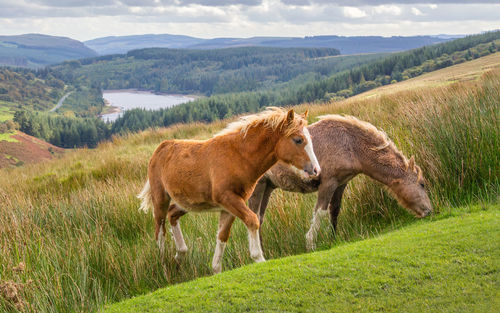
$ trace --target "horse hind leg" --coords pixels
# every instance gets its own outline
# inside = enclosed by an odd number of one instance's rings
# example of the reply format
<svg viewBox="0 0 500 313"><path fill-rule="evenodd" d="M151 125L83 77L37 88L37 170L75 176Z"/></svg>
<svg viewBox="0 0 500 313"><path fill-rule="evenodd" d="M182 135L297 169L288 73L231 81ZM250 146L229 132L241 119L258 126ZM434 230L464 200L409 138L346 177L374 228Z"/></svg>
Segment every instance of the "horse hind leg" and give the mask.
<svg viewBox="0 0 500 313"><path fill-rule="evenodd" d="M160 253L163 258L165 249L165 222L167 214L167 209L170 203L171 198L163 189L163 187L159 184L151 183L150 189L152 204L153 202L153 214L155 222L155 239L157 243Z"/></svg>
<svg viewBox="0 0 500 313"><path fill-rule="evenodd" d="M330 202L329 213L330 211L330 220L332 228L333 234L335 236L336 236L338 216L340 212L343 193L346 187L346 184L340 186L336 189Z"/></svg>
<svg viewBox="0 0 500 313"><path fill-rule="evenodd" d="M322 182L318 189L318 199L315 206L310 228L306 235L306 246L309 251L313 251L316 247L315 243L317 235L317 233L319 230L322 218L328 215L328 206L332 198L334 192L337 186L337 181L330 181L328 182Z"/></svg>
<svg viewBox="0 0 500 313"><path fill-rule="evenodd" d="M188 250L187 246L184 240L180 225L179 218L186 214L187 212L175 204L172 204L168 210L167 216L169 220L171 227L172 236L176 247L176 252L175 259L178 263L183 260Z"/></svg>
<svg viewBox="0 0 500 313"><path fill-rule="evenodd" d="M212 262L212 269L215 274L220 273L222 269L222 259L224 252L226 244L230 235L230 230L235 218L232 214L224 211L221 211L218 230L216 246Z"/></svg>

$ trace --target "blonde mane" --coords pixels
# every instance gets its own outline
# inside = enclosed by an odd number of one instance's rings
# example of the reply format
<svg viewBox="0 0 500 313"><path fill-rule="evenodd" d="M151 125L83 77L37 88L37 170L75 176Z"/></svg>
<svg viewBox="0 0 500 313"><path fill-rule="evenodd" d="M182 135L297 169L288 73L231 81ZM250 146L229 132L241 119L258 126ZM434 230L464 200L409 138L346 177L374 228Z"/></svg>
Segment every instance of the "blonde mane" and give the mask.
<svg viewBox="0 0 500 313"><path fill-rule="evenodd" d="M394 151L397 156L401 158L406 167L408 167L408 161L406 157L400 152L391 140L390 140L385 132L379 129L372 124L365 121L360 120L353 116L347 115L342 115L332 114L328 115L317 116L320 121L325 120L331 120L351 125L361 130L366 134L374 138L374 142L382 142L376 146L370 147L371 150L376 151L380 151L389 147Z"/></svg>
<svg viewBox="0 0 500 313"><path fill-rule="evenodd" d="M255 114L243 116L238 120L227 125L228 126L213 136L215 137L229 134L239 132L245 137L248 131L253 127L260 125L271 129L274 131L279 128L283 132L284 136L289 136L295 132L299 131L303 127L307 126L307 121L301 117L301 115L295 113L293 122L288 124L286 122L288 111L278 107L268 107L263 111Z"/></svg>

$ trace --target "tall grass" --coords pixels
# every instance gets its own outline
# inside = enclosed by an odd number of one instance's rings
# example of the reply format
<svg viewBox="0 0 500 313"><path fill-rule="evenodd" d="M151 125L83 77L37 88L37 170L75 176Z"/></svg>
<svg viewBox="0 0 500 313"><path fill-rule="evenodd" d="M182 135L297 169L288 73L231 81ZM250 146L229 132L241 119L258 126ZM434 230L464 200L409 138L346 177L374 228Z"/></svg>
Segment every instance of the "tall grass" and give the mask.
<svg viewBox="0 0 500 313"><path fill-rule="evenodd" d="M173 259L175 248L168 235L165 260L160 258L153 237L153 221L151 216L138 212L139 201L135 197L145 181L147 162L158 143L167 138L208 138L226 124L219 122L209 125L199 124L183 125L115 138L110 142L101 144L97 149L68 152L63 158L50 162L0 171L0 281L30 282L19 289L27 310L39 312L95 311L102 305L168 285L210 274L210 261L214 250L217 220L217 214L189 214L180 220L190 250L184 263L176 264ZM484 201L496 201L499 193L499 135L500 71L495 71L478 81L455 84L449 87L401 93L377 99L344 102L312 107L312 116L328 113L342 113L355 115L384 129L406 155L414 154L429 181L430 195L437 209L450 205ZM334 239L326 220L318 237L318 246L325 248L343 241L369 237L381 232L397 228L414 220L380 185L360 176L346 190L339 226L338 236ZM302 195L276 191L271 200L262 231L266 258L274 258L306 252L305 237L316 195ZM246 231L241 222L236 221L225 255L223 267L228 270L251 262L248 253ZM15 311L13 304L0 298L0 311ZM22 261L27 266L23 272L12 270Z"/></svg>

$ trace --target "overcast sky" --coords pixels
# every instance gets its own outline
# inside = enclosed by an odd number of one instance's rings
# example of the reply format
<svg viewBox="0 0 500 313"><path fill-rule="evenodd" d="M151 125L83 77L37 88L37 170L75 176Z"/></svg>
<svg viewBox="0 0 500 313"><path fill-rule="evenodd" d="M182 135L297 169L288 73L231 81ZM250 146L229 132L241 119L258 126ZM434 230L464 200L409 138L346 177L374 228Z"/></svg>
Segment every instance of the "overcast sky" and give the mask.
<svg viewBox="0 0 500 313"><path fill-rule="evenodd" d="M179 34L205 38L225 37L279 36L342 35L380 35L384 36L399 35L450 34L471 34L489 30L500 29L500 0L459 1L455 0L434 1L418 0L395 1L385 0L246 0L240 1L218 0L5 0L0 0L0 35L10 35L28 33L39 33L69 37L80 40L87 40L104 36L155 33Z"/></svg>

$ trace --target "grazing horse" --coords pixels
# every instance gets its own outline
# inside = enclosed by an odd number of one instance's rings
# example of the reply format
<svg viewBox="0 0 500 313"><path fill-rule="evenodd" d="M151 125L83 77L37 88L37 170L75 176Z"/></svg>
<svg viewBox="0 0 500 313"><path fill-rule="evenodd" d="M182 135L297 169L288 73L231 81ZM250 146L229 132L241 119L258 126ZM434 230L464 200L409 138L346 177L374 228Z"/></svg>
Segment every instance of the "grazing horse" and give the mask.
<svg viewBox="0 0 500 313"><path fill-rule="evenodd" d="M320 225L320 217L328 214L329 209L331 223L335 233L343 193L347 183L358 174L362 173L387 186L395 195L401 205L418 217L422 218L432 212L432 207L424 186L424 180L420 167L415 164L414 157L407 160L384 133L371 124L351 116L327 115L320 117L320 121L310 125L308 129L312 138L315 152L322 170L321 176L315 178L305 177L302 173L284 164L278 163L267 172L258 183L249 201L249 206L260 218L262 224L269 197L274 189L279 188L288 191L307 193L318 191L318 199L315 207L310 229L306 235L307 247L311 250L315 248L316 235Z"/></svg>
<svg viewBox="0 0 500 313"><path fill-rule="evenodd" d="M151 204L154 209L153 213L156 224L155 238L163 256L164 251L165 221L168 217L177 252L175 258L179 261L187 251L178 219L188 212L203 212L220 211L220 216L215 253L213 258L212 267L215 273L220 272L223 254L233 221L237 216L246 225L248 232L250 256L256 262L264 261L258 230L260 226L259 217L247 207L246 202L252 193L259 178L279 160L304 171L306 176L317 176L320 172L320 167L314 152L311 139L307 127L306 115L295 115L293 109L287 112L279 108L272 107L260 113L244 117L239 121L233 123L212 138L204 141L186 140L167 140L162 142L154 152L148 166L148 180L139 196L142 200L141 210L147 212ZM171 200L176 204L170 205Z"/></svg>

